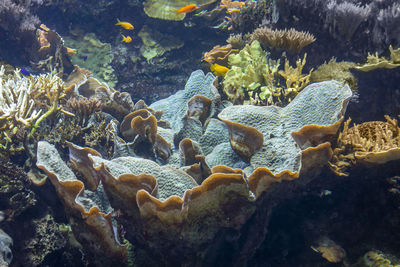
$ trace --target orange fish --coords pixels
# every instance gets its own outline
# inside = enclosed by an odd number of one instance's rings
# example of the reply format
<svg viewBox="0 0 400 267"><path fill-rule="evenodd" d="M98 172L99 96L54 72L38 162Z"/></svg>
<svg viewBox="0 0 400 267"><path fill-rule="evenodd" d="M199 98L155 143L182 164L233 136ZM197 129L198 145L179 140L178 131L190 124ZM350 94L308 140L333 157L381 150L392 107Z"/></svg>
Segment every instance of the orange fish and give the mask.
<svg viewBox="0 0 400 267"><path fill-rule="evenodd" d="M176 13L179 14L184 14L189 13L197 9L197 5L193 4L189 4L189 5L184 6L179 9L176 10Z"/></svg>
<svg viewBox="0 0 400 267"><path fill-rule="evenodd" d="M121 22L118 18L117 20L117 24L114 25L119 25L125 29L129 30L133 30L134 28L134 27L131 23L127 22Z"/></svg>

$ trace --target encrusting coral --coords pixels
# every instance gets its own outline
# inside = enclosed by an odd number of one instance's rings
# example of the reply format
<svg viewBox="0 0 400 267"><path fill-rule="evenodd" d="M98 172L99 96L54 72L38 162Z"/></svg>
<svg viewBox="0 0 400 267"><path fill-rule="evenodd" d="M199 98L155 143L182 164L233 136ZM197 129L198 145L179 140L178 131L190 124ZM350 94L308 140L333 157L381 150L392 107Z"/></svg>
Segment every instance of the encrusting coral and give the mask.
<svg viewBox="0 0 400 267"><path fill-rule="evenodd" d="M330 163L331 169L337 174L343 176L348 176L347 169L359 163L376 164L382 164L394 160L400 159L400 129L398 126L398 121L385 115L386 122L380 121L375 121L365 122L359 125L355 124L350 129L349 126L351 121L350 117L344 124L344 127L337 140L337 147L335 148L333 157Z"/></svg>

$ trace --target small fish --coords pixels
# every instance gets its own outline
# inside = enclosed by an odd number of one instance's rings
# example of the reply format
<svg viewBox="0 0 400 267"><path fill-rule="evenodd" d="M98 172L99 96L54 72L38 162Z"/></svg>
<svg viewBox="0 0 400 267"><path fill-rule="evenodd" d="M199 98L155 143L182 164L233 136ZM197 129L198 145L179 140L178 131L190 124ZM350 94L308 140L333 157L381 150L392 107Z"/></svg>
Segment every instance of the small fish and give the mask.
<svg viewBox="0 0 400 267"><path fill-rule="evenodd" d="M132 40L133 39L129 36L125 36L121 34L123 38L124 39L120 42L130 43Z"/></svg>
<svg viewBox="0 0 400 267"><path fill-rule="evenodd" d="M83 61L86 61L88 57L89 56L84 56L83 59Z"/></svg>
<svg viewBox="0 0 400 267"><path fill-rule="evenodd" d="M226 67L215 63L210 66L210 69L215 75L220 76L225 76L226 73L229 69Z"/></svg>
<svg viewBox="0 0 400 267"><path fill-rule="evenodd" d="M197 9L197 5L193 4L189 4L189 5L184 6L179 9L176 10L176 13L179 14L184 14L189 13Z"/></svg>
<svg viewBox="0 0 400 267"><path fill-rule="evenodd" d="M134 28L134 27L131 23L127 22L121 22L118 18L117 20L117 24L114 25L119 25L125 29L128 30L133 30Z"/></svg>
<svg viewBox="0 0 400 267"><path fill-rule="evenodd" d="M20 71L20 73L26 76L30 76L31 75L29 71L23 68L21 68Z"/></svg>

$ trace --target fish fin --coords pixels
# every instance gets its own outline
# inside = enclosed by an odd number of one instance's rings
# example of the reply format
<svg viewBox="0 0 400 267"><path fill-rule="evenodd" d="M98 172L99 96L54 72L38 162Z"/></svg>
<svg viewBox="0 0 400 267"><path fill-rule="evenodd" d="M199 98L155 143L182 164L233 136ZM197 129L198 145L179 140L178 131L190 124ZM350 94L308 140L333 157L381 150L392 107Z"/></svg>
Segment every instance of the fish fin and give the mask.
<svg viewBox="0 0 400 267"><path fill-rule="evenodd" d="M117 17L117 24L114 25L120 25L121 23L121 22Z"/></svg>

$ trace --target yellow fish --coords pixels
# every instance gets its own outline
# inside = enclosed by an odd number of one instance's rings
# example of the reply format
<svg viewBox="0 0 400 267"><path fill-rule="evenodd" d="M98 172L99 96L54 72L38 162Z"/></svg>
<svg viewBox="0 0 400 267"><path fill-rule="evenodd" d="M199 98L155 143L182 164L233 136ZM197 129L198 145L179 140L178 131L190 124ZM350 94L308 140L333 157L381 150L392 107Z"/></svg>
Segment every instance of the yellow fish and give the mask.
<svg viewBox="0 0 400 267"><path fill-rule="evenodd" d="M217 76L225 76L226 73L229 69L226 67L215 63L210 66L210 70Z"/></svg>
<svg viewBox="0 0 400 267"><path fill-rule="evenodd" d="M127 22L121 22L118 18L117 20L117 24L114 25L119 25L125 29L129 30L133 30L134 28L134 27L131 23Z"/></svg>
<svg viewBox="0 0 400 267"><path fill-rule="evenodd" d="M125 36L121 34L123 38L124 39L120 42L130 43L132 40L133 39L129 36Z"/></svg>

